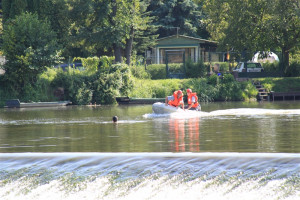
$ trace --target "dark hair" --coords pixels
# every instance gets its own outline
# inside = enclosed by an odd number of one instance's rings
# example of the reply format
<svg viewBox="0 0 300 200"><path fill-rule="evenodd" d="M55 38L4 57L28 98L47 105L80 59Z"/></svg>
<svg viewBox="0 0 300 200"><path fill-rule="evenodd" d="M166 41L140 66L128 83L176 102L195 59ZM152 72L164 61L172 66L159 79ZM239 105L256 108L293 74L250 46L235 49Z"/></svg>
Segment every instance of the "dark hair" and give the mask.
<svg viewBox="0 0 300 200"><path fill-rule="evenodd" d="M113 116L112 120L114 121L112 122L117 122L118 121L118 117L117 116Z"/></svg>

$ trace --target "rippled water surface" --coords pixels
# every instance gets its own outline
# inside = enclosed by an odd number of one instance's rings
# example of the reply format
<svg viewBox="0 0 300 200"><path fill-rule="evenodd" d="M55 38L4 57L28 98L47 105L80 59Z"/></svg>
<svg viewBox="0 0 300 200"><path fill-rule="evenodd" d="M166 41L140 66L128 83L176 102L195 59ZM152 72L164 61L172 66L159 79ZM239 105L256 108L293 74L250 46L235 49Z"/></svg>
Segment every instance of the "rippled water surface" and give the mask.
<svg viewBox="0 0 300 200"><path fill-rule="evenodd" d="M287 152L296 153L300 152L300 104L296 102L254 103L211 103L202 105L203 111L199 113L183 112L167 115L153 115L151 105L114 106L84 107L38 108L30 109L0 109L0 152ZM116 114L119 118L118 124L113 124L111 119Z"/></svg>
<svg viewBox="0 0 300 200"><path fill-rule="evenodd" d="M249 103L236 102L232 103L216 103L202 104L202 113L181 112L168 115L154 115L150 105L79 107L42 108L20 109L0 109L0 199L193 199L300 199L300 102L277 102ZM116 114L120 121L115 125L110 118Z"/></svg>

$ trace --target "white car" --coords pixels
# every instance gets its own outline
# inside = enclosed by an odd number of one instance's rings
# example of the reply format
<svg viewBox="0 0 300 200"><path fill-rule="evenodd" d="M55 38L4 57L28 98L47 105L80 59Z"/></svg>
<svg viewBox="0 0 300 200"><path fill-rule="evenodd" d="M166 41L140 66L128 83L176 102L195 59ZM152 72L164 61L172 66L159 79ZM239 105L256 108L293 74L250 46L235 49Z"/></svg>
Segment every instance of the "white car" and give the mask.
<svg viewBox="0 0 300 200"><path fill-rule="evenodd" d="M252 62L241 62L232 70L235 72L263 72L264 69L263 68L260 63Z"/></svg>

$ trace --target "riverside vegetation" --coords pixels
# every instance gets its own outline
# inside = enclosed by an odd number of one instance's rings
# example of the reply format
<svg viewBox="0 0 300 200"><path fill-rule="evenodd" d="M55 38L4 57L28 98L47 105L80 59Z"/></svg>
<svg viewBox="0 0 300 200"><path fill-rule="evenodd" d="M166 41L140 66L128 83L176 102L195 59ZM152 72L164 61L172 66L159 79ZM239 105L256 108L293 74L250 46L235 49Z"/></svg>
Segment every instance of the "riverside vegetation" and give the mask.
<svg viewBox="0 0 300 200"><path fill-rule="evenodd" d="M224 101L247 100L255 98L257 92L250 82L237 83L228 72L231 68L224 62L219 65L223 75L219 77L214 74L208 78L207 74L210 70L205 63L186 62L186 79L165 79L166 75L165 65L151 65L146 67L135 64L135 60L138 55L144 55L145 51L154 46L157 39L177 34L212 40L218 42L218 51L226 52L232 50L236 54L230 58L236 60L250 60L256 51L267 51L282 52L280 72L284 71L284 76L300 76L300 71L299 30L300 32L299 2L278 0L269 5L268 0L257 1L253 0L237 2L233 0L227 1L220 0L212 1L207 0L201 1L180 0L168 1L146 1L142 0L126 1L76 1L54 0L45 1L31 0L3 0L0 11L4 14L0 18L0 55L5 55L6 63L0 67L5 71L5 75L0 75L0 107L8 99L17 98L24 102L36 101L70 100L76 105L95 104L110 104L115 103L115 96L144 97L164 97L171 94L176 89L184 89L189 87L199 94L201 101ZM297 79L261 79L270 90L297 90ZM71 68L65 71L51 67L61 62L70 62L75 57L80 57L85 70L81 71ZM181 65L170 65L170 73L176 73L183 70ZM266 71L277 71L279 65L270 64L264 67ZM241 16L241 10L248 10Z"/></svg>
<svg viewBox="0 0 300 200"><path fill-rule="evenodd" d="M124 64L113 64L114 57L104 57L76 58L81 61L85 70L81 70L70 67L64 71L60 68L49 68L43 73L39 75L36 83L25 85L22 91L22 95L5 83L4 76L0 76L0 98L2 107L7 99L19 98L22 102L31 102L65 100L70 100L75 105L100 104L112 104L116 103L115 97L120 96L126 96L138 98L163 98L168 95L172 94L174 90L190 88L198 93L200 102L225 101L247 101L252 99L256 99L257 91L251 81L237 82L231 74L226 72L229 68L228 63L223 63L223 75L219 77L215 73L208 77L206 76L209 69L209 65L202 62L194 63L188 61L186 64L186 73L189 78L183 79L165 79L166 75L165 65L149 65L146 67L141 65L131 66ZM269 91L273 90L277 91L300 90L300 77L291 78L263 78L259 79ZM170 72L178 72L182 70L182 65L178 64L170 64ZM269 66L274 68L274 64Z"/></svg>

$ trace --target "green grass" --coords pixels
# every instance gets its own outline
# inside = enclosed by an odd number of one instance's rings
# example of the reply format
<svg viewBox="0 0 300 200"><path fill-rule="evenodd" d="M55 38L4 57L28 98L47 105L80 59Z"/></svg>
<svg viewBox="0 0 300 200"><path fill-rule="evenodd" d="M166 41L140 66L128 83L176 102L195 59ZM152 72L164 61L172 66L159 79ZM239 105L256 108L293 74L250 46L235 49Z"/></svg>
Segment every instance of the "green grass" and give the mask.
<svg viewBox="0 0 300 200"><path fill-rule="evenodd" d="M262 78L258 79L261 83L263 85L269 89L269 91L280 92L287 92L296 91L300 91L300 77L286 77L282 78Z"/></svg>

